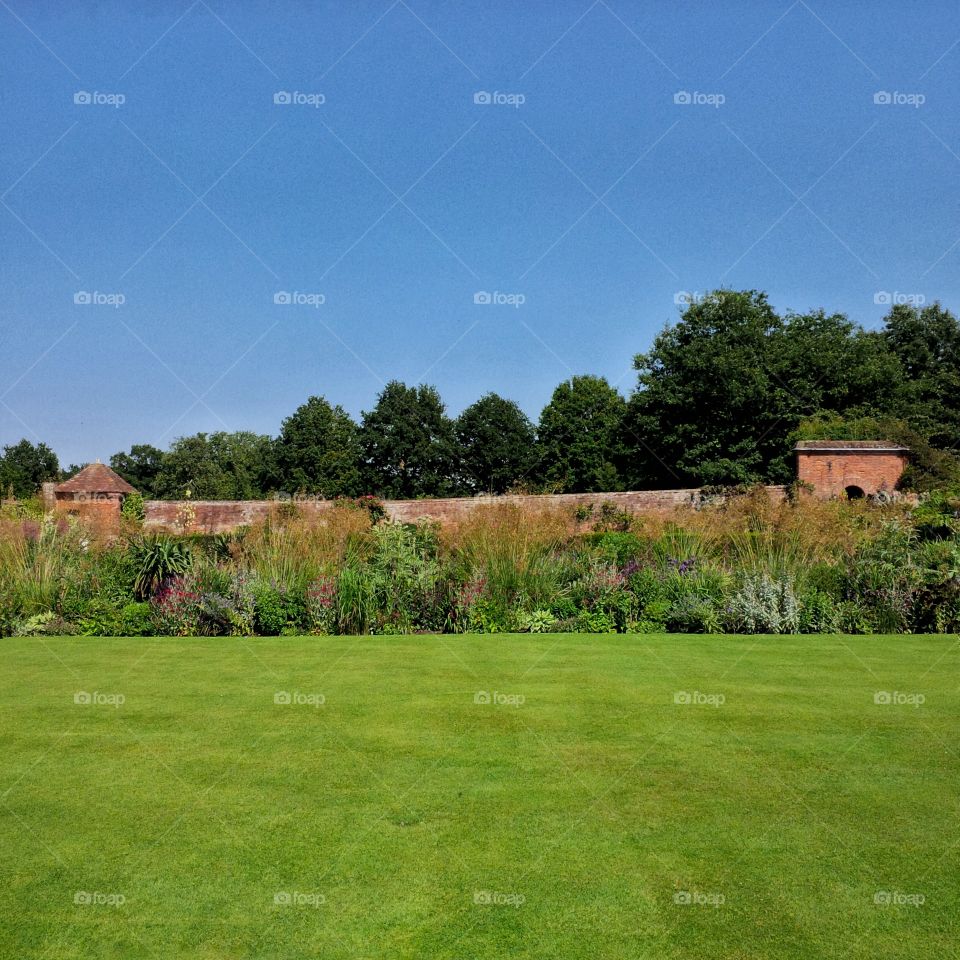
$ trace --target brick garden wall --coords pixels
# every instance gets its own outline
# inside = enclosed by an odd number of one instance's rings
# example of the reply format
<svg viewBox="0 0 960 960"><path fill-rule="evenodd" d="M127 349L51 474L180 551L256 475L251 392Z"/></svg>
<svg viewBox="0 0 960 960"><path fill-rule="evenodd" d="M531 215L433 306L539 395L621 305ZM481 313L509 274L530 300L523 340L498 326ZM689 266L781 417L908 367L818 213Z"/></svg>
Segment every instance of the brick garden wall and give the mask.
<svg viewBox="0 0 960 960"><path fill-rule="evenodd" d="M532 511L537 510L566 509L572 511L581 506L593 505L595 511L607 502L617 509L636 514L663 513L682 506L696 504L699 500L699 489L551 495L510 495L498 497L487 497L393 501L384 501L387 516L407 523L424 518L449 523L464 519L477 509L490 505L513 504ZM227 533L241 527L265 520L281 505L277 500L263 501L146 501L145 506L145 525L146 529L199 533ZM331 501L305 499L294 501L305 514L324 512L332 506ZM785 496L785 487L771 486L766 489L772 499L779 501Z"/></svg>

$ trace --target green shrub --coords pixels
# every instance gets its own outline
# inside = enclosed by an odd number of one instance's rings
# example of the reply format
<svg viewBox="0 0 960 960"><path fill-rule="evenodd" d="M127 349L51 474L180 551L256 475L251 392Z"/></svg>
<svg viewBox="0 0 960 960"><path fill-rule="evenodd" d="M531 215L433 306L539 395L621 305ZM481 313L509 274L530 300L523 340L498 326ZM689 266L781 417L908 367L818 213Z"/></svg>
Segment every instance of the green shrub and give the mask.
<svg viewBox="0 0 960 960"><path fill-rule="evenodd" d="M838 631L839 615L836 601L832 595L814 588L803 593L800 600L800 609L798 631L804 634L833 633Z"/></svg>
<svg viewBox="0 0 960 960"><path fill-rule="evenodd" d="M130 549L136 569L136 575L134 583L134 597L139 600L149 599L167 578L184 575L190 568L192 561L191 551L185 543L162 536L143 537L131 544Z"/></svg>
<svg viewBox="0 0 960 960"><path fill-rule="evenodd" d="M130 493L124 499L121 508L121 518L134 524L142 524L145 518L144 497L139 493Z"/></svg>
<svg viewBox="0 0 960 960"><path fill-rule="evenodd" d="M764 571L760 574L750 574L745 577L738 591L730 598L727 608L728 621L735 632L754 634L782 634L799 632L801 617L801 605L797 598L792 577L786 575L776 578Z"/></svg>
<svg viewBox="0 0 960 960"><path fill-rule="evenodd" d="M294 592L272 586L258 585L254 591L254 620L257 632L265 636L274 636L303 632L307 626L307 616L306 599Z"/></svg>

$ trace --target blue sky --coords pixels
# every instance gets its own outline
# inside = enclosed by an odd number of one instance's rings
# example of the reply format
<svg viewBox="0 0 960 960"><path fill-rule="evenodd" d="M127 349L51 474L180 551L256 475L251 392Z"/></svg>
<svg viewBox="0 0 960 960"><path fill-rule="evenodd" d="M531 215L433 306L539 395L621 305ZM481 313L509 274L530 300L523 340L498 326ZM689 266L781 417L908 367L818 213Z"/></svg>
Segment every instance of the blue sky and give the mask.
<svg viewBox="0 0 960 960"><path fill-rule="evenodd" d="M359 417L388 379L435 383L453 415L490 389L515 399L534 419L557 383L577 372L604 374L626 394L635 383L630 361L678 311L677 294L727 286L764 289L780 309L825 307L875 327L886 311L883 293L959 306L960 10L954 2L638 3L625 0L303 2L92 3L0 0L0 196L0 443L44 439L67 462L103 458L138 441L166 446L175 436L227 428L276 433L281 420L310 394L323 394Z"/></svg>

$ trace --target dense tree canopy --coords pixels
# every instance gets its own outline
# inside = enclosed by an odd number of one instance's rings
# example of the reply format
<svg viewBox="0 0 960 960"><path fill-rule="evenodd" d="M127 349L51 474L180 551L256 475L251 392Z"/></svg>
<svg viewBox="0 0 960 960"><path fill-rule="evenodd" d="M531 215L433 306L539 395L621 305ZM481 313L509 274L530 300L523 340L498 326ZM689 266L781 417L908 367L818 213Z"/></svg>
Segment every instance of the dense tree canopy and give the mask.
<svg viewBox="0 0 960 960"><path fill-rule="evenodd" d="M301 492L329 497L342 496L356 496L362 492L358 427L341 406L332 406L322 397L312 396L284 421L276 445L276 467L279 483L290 488L290 492Z"/></svg>
<svg viewBox="0 0 960 960"><path fill-rule="evenodd" d="M444 496L455 492L456 448L453 423L446 415L444 405L437 390L430 386L409 387L397 381L391 381L382 391L373 410L364 413L360 434L360 440L366 490L387 497L399 499L421 496Z"/></svg>
<svg viewBox="0 0 960 960"><path fill-rule="evenodd" d="M529 475L536 462L534 427L516 403L491 392L465 409L456 421L456 439L459 446L459 464L463 485L468 492L503 493L515 485L529 482Z"/></svg>
<svg viewBox="0 0 960 960"><path fill-rule="evenodd" d="M777 315L762 292L719 291L689 305L678 323L660 333L649 352L635 357L639 387L631 399L625 423L625 444L630 451L630 485L659 487L789 481L793 472L789 437L803 419L823 412L842 412L852 415L891 411L903 376L900 362L890 353L881 335L863 331L841 315L823 313Z"/></svg>
<svg viewBox="0 0 960 960"><path fill-rule="evenodd" d="M789 482L795 472L792 448L798 438L820 430L823 439L892 439L915 451L906 480L918 490L957 482L960 472L960 322L940 304L893 307L879 331L868 331L843 315L821 311L777 313L761 291L718 290L688 304L677 321L659 332L647 352L636 355L637 387L627 401L601 376L577 376L557 386L534 428L517 403L491 393L474 402L452 421L435 387L389 382L358 426L345 410L313 395L283 422L277 439L244 432L201 434L176 440L168 451L140 443L110 458L114 469L148 497L242 499L299 491L330 497L370 493L394 499L505 491L520 486L532 490L581 492L763 482ZM23 439L0 456L0 485L20 497L33 495L44 480L62 477L54 452Z"/></svg>
<svg viewBox="0 0 960 960"><path fill-rule="evenodd" d="M163 451L149 444L134 444L128 453L119 452L110 457L110 466L124 479L133 486L147 499L157 495L156 484L157 477L161 470L165 455Z"/></svg>
<svg viewBox="0 0 960 960"><path fill-rule="evenodd" d="M43 482L58 480L60 475L58 460L55 453L43 442L36 445L25 439L15 444L5 446L0 461L0 496L6 496L10 491L16 498L27 498L35 495Z"/></svg>
<svg viewBox="0 0 960 960"><path fill-rule="evenodd" d="M155 481L156 491L161 498L180 499L187 497L194 499L229 500L255 499L264 495L264 474L269 468L272 452L271 438L248 432L225 433L219 432L209 435L202 433L176 440L165 457Z"/></svg>
<svg viewBox="0 0 960 960"><path fill-rule="evenodd" d="M538 431L539 473L550 486L560 492L574 492L622 489L617 464L619 457L619 438L625 410L625 400L603 377L577 376L559 385L541 414Z"/></svg>
<svg viewBox="0 0 960 960"><path fill-rule="evenodd" d="M936 303L922 308L900 305L894 306L886 322L883 336L891 351L901 364L903 376L899 391L897 409L899 414L907 419L936 446L956 448L960 443L960 324L951 313Z"/></svg>

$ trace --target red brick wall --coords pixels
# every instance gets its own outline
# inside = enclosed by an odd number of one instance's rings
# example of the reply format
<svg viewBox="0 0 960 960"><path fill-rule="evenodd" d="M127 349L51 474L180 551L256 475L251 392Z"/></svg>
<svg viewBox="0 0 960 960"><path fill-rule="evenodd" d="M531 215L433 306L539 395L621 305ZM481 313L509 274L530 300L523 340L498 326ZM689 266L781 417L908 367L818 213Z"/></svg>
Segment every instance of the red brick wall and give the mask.
<svg viewBox="0 0 960 960"><path fill-rule="evenodd" d="M798 452L798 479L802 482L812 484L817 495L825 498L842 494L848 486L857 486L866 494L874 494L882 491L893 492L908 462L906 455L894 452L855 450L838 450L827 452Z"/></svg>
<svg viewBox="0 0 960 960"><path fill-rule="evenodd" d="M386 501L384 505L388 516L407 523L424 517L446 523L462 519L479 507L496 504L514 504L531 509L575 509L579 506L592 504L596 511L603 503L610 503L618 509L638 514L663 512L696 502L699 490L680 490L531 496L511 496L399 501ZM146 501L145 506L145 525L147 529L181 532L224 533L265 519L281 505L276 501L198 501L194 502ZM295 502L305 513L325 511L332 505L331 501L303 500ZM785 495L783 487L775 486L766 488L772 499L779 500Z"/></svg>
<svg viewBox="0 0 960 960"><path fill-rule="evenodd" d="M64 512L78 517L102 534L111 534L119 532L122 498L106 495L76 495L72 497L57 496L54 500L53 507L56 512Z"/></svg>

